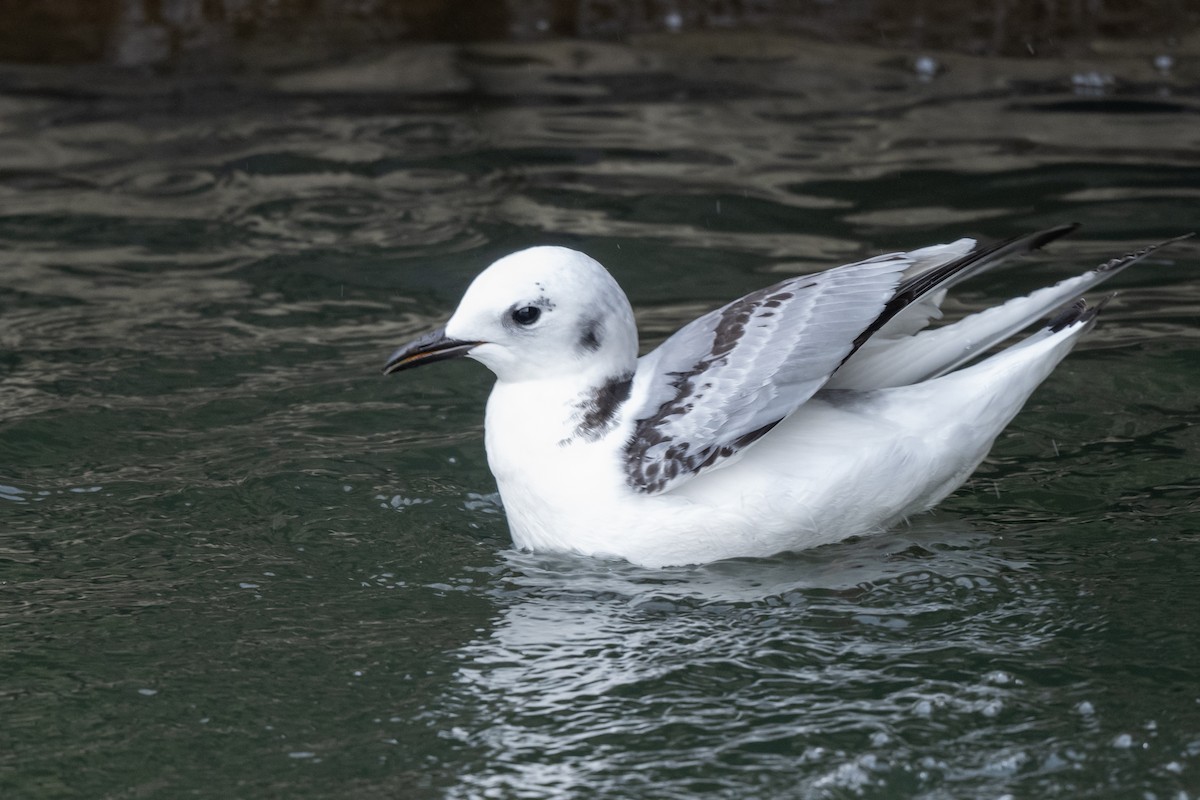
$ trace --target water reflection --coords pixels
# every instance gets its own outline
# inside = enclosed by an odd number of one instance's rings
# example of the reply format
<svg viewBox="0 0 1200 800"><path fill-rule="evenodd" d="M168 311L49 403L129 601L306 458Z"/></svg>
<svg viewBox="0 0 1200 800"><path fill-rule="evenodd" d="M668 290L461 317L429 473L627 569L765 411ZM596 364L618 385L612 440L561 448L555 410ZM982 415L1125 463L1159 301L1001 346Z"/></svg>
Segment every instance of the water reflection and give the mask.
<svg viewBox="0 0 1200 800"><path fill-rule="evenodd" d="M1039 658L1058 631L1074 624L1055 608L1058 599L1028 567L992 545L993 537L955 520L922 522L900 533L769 561L728 562L701 568L646 571L615 563L509 555L506 572L490 592L500 611L487 636L460 649L462 664L438 722L484 750L482 759L450 796L469 797L484 793L531 797L627 791L631 774L655 788L656 796L684 797L711 783L732 790L760 768L761 790L775 796L831 796L866 785L892 788L927 786L935 773L962 771L950 779L966 778L967 765L919 769L924 761L948 755L924 744L923 727L951 726L987 739L973 756L993 772L972 785L997 790L1019 765L1038 756L1007 737L1027 723L1013 709L1031 701L1017 674L1026 660ZM774 771L783 763L793 764L787 780Z"/></svg>

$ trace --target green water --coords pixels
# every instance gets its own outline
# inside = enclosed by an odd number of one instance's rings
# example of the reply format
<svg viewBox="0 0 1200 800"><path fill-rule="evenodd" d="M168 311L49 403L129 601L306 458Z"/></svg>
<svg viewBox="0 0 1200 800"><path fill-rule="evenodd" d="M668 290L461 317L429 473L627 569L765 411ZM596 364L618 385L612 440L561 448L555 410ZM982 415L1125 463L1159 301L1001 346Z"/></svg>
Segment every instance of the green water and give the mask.
<svg viewBox="0 0 1200 800"><path fill-rule="evenodd" d="M678 54L661 61L563 65L541 50L492 60L470 88L433 94L158 88L158 84L0 94L0 790L5 798L694 798L1194 798L1200 795L1200 433L1200 254L1186 243L1122 276L1100 326L1034 397L972 481L935 513L892 533L780 558L663 571L513 552L483 453L480 428L489 375L475 363L453 363L385 379L378 372L393 347L445 319L469 279L495 257L531 243L565 243L599 257L627 288L651 343L703 310L790 273L969 234L994 238L1074 220L1082 233L986 284L966 286L949 308L955 315L1075 273L1137 245L1200 228L1200 104L1189 76L1140 76L1105 90L1080 89L1071 63L964 62L925 82L892 53Z"/></svg>

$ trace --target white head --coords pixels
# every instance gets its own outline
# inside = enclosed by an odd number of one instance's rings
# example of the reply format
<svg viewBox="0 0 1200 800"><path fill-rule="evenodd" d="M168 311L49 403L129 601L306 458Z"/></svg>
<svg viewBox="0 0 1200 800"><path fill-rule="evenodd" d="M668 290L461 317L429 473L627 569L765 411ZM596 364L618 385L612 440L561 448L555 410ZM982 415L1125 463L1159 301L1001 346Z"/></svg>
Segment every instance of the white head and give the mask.
<svg viewBox="0 0 1200 800"><path fill-rule="evenodd" d="M468 355L490 368L500 381L509 382L575 376L598 381L633 372L637 356L637 328L627 298L610 274L597 262L581 252L561 247L542 246L519 251L496 261L473 281L444 329L429 334L396 351L385 368L385 373L459 355Z"/></svg>

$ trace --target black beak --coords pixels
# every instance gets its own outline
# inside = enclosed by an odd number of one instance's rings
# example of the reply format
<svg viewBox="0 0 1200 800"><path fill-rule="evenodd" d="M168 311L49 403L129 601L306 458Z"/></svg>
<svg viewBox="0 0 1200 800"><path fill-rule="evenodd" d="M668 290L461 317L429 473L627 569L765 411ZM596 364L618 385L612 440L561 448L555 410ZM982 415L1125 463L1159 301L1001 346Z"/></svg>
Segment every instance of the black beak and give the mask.
<svg viewBox="0 0 1200 800"><path fill-rule="evenodd" d="M444 328L438 328L399 348L388 359L383 370L384 375L426 364L463 356L482 342L463 341L446 338Z"/></svg>

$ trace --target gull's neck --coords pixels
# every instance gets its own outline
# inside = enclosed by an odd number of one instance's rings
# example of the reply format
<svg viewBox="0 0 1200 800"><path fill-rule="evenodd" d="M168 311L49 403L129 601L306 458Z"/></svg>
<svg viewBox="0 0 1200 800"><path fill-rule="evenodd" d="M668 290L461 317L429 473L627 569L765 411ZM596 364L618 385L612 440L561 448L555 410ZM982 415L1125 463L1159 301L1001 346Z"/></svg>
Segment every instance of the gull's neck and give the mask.
<svg viewBox="0 0 1200 800"><path fill-rule="evenodd" d="M489 398L486 422L489 450L497 434L508 440L518 430L525 447L564 447L581 443L593 443L604 438L614 429L629 396L633 378L633 368L625 370L597 370L568 376L515 382L497 381Z"/></svg>
<svg viewBox="0 0 1200 800"><path fill-rule="evenodd" d="M488 400L485 428L485 440L489 465L499 489L517 547L562 546L555 537L561 534L562 522L588 513L601 514L606 503L625 490L620 457L627 427L623 412L632 382L632 373L513 382L498 381Z"/></svg>
<svg viewBox="0 0 1200 800"><path fill-rule="evenodd" d="M610 374L597 370L589 373L517 382L497 381L488 400L485 428L485 439L490 465L504 495L518 484L524 491L539 493L538 485L560 484L591 470L601 460L595 457L596 449L617 451L621 438L623 412L632 382L632 372Z"/></svg>

